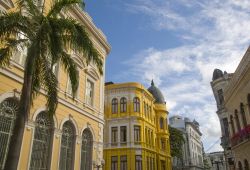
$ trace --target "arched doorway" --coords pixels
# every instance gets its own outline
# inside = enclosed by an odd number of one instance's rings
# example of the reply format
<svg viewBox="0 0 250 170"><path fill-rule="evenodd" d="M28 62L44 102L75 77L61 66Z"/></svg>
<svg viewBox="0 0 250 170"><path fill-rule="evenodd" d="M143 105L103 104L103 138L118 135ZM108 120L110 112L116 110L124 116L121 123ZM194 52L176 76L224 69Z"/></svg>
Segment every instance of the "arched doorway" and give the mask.
<svg viewBox="0 0 250 170"><path fill-rule="evenodd" d="M49 118L48 114L47 113L43 111L44 112L39 113L36 119L35 124L35 129L33 142L31 158L30 166L30 170L35 170L39 169L48 170L50 169L50 162L52 146L53 128L53 120Z"/></svg>
<svg viewBox="0 0 250 170"><path fill-rule="evenodd" d="M81 155L81 170L88 170L92 169L92 163L93 141L93 136L90 130L89 129L85 129L83 132L82 136L82 140Z"/></svg>
<svg viewBox="0 0 250 170"><path fill-rule="evenodd" d="M59 169L62 170L73 170L74 168L74 155L75 137L75 131L73 123L70 121L68 121L64 123L62 131L61 144L60 156L60 160Z"/></svg>
<svg viewBox="0 0 250 170"><path fill-rule="evenodd" d="M238 165L239 170L243 170L242 164L239 160Z"/></svg>
<svg viewBox="0 0 250 170"><path fill-rule="evenodd" d="M0 154L0 169L3 169L4 167L8 152L9 148L10 141L13 133L13 130L15 125L15 121L17 116L19 104L19 102L17 98L8 98L6 99L0 103L0 147L1 145Z"/></svg>

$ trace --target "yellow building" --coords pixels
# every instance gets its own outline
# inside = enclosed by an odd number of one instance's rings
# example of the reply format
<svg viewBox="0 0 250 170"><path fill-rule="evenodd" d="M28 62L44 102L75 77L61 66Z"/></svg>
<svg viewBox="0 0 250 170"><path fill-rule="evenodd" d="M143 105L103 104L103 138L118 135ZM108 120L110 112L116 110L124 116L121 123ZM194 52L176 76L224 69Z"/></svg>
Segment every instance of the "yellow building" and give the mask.
<svg viewBox="0 0 250 170"><path fill-rule="evenodd" d="M147 89L138 83L124 83L120 84L106 83L105 90L105 109L104 146L104 150L105 170L171 170L171 162L169 138L168 123L167 119L168 113L163 95L160 90L156 87L152 81L151 87Z"/></svg>
<svg viewBox="0 0 250 170"><path fill-rule="evenodd" d="M72 56L77 64L79 75L79 86L76 99L72 99L70 83L69 78L59 63L54 69L59 81L58 92L58 106L53 121L50 121L45 113L46 111L46 105L45 92L41 90L39 96L34 100L28 120L25 125L21 154L18 167L19 170L25 170L29 169L36 170L40 169L63 170L88 170L95 169L93 164L100 164L103 159L103 138L104 116L104 77L98 73L96 66L92 64L87 65L76 53L72 52ZM23 66L25 57L24 53L21 49L12 58L11 65L0 69L0 164L0 170L3 169L8 150L8 146L16 115L18 102L23 81ZM110 51L110 47L103 33L96 27L87 13L83 11L79 6L75 6L69 13L62 15L67 15L76 19L84 25L92 40L95 47L100 53L104 64L107 55ZM11 0L0 0L0 12L8 10L15 7ZM45 0L47 6L52 2Z"/></svg>

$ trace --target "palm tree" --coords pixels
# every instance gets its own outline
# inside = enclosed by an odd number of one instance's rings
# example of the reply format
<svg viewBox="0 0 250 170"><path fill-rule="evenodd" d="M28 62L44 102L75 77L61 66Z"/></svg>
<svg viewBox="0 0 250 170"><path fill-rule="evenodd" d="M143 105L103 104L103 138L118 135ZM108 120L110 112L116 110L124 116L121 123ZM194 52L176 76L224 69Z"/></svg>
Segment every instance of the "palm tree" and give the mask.
<svg viewBox="0 0 250 170"><path fill-rule="evenodd" d="M24 80L21 92L19 109L10 143L10 146L5 166L5 170L16 170L19 160L25 121L27 120L32 102L35 96L39 94L39 90L42 88L47 92L46 96L47 100L47 113L52 117L56 110L58 101L57 98L57 79L53 72L53 66L59 62L63 65L70 78L72 86L72 93L74 97L78 87L78 81L76 64L70 55L68 54L66 49L71 49L75 50L81 54L83 60L87 63L92 62L96 64L99 71L102 75L102 68L103 64L99 54L93 45L83 25L82 25L73 19L59 17L60 13L82 3L81 0L53 0L54 3L50 9L45 13L45 7L44 3L40 6L37 5L34 0L17 0L17 10L14 12L5 13L0 16L0 66L2 67L9 64L11 56L14 54L18 47L22 47L27 49L26 59L24 67Z"/></svg>

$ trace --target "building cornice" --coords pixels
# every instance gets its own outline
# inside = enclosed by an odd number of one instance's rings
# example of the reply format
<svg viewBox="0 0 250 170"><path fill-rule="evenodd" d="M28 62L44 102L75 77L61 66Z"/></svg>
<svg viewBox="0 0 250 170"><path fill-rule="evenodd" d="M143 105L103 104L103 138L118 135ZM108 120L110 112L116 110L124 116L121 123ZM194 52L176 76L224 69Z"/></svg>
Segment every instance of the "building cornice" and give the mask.
<svg viewBox="0 0 250 170"><path fill-rule="evenodd" d="M105 49L107 54L109 54L110 50L111 50L111 46L108 44L107 39L101 30L97 28L93 22L91 17L84 11L83 12L83 8L82 10L78 4L77 6L75 6L72 10L78 17L82 19L81 21L82 21L87 28L94 36L95 37L96 37L103 46Z"/></svg>

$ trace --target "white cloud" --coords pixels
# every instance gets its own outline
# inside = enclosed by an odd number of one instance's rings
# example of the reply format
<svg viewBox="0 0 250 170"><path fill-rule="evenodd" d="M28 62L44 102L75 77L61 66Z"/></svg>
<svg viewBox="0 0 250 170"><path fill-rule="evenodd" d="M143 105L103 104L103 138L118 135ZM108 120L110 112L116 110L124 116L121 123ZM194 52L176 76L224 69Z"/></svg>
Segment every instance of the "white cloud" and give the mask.
<svg viewBox="0 0 250 170"><path fill-rule="evenodd" d="M172 114L181 114L198 120L200 123L206 150L214 142L218 140L220 136L220 127L216 112L216 106L212 94L210 83L213 71L216 67L231 72L235 70L239 62L250 42L250 2L247 0L209 0L211 1L185 0L168 1L160 0L137 0L134 4L126 4L130 11L144 14L149 16L151 21L152 27L158 30L171 30L178 31L177 36L183 41L183 45L171 49L159 50L153 47L141 51L133 58L137 58L125 63L133 66L129 73L133 73L136 76L144 83L148 84L149 80L153 78L158 86L162 89ZM220 148L219 143L217 143L212 150Z"/></svg>

